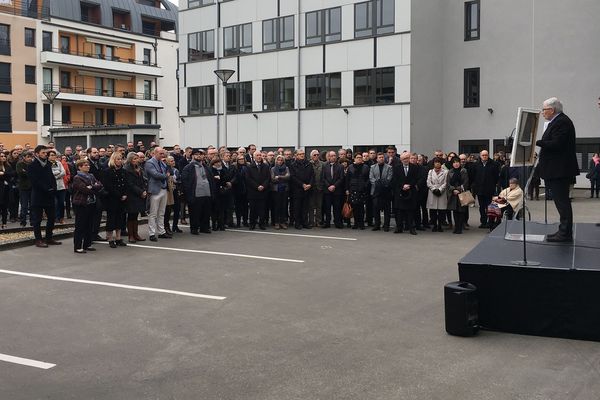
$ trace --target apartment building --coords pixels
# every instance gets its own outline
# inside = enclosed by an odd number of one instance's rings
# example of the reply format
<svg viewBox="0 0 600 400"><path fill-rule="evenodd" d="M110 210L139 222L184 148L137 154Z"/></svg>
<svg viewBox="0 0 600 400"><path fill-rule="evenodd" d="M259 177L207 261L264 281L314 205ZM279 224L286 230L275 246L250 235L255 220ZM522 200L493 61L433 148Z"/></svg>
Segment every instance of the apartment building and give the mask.
<svg viewBox="0 0 600 400"><path fill-rule="evenodd" d="M0 2L0 142L4 144L5 148L11 148L18 144L30 143L33 147L39 141L38 124L38 101L39 93L37 84L39 59L37 35L40 18L47 18L47 9L37 2L24 2L14 0Z"/></svg>
<svg viewBox="0 0 600 400"><path fill-rule="evenodd" d="M319 148L338 146L370 147L394 144L402 148L410 147L410 113L411 33L410 0L233 0L227 1L205 0L181 0L179 6L179 62L181 142L191 146L224 145L231 147L256 143L265 148L284 146ZM227 69L235 71L225 90L214 70ZM225 107L227 112L227 124L223 123Z"/></svg>
<svg viewBox="0 0 600 400"><path fill-rule="evenodd" d="M39 78L41 83L38 97L42 104L41 135L44 139L54 141L60 150L66 145L103 146L110 144L143 141L147 147L152 140L168 145L176 144L179 138L177 98L177 8L167 0L139 0L135 1L113 0L49 0L49 18L41 22L39 35L40 65Z"/></svg>

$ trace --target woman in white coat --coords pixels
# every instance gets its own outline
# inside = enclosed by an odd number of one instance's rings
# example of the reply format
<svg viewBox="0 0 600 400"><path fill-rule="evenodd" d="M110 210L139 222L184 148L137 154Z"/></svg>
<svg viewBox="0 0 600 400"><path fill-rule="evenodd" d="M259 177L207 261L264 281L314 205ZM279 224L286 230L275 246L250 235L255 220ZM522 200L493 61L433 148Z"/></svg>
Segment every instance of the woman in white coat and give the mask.
<svg viewBox="0 0 600 400"><path fill-rule="evenodd" d="M55 205L55 220L60 224L64 223L64 216L66 193L66 187L63 179L66 174L66 172L60 161L60 159L55 150L48 151L48 161L50 162L53 174L56 180Z"/></svg>
<svg viewBox="0 0 600 400"><path fill-rule="evenodd" d="M430 217L433 228L432 232L443 232L441 222L441 218L447 209L447 196L446 192L447 188L447 181L448 171L442 167L443 163L443 160L439 158L435 158L433 161L434 168L429 171L427 181L428 192L427 207L430 211Z"/></svg>

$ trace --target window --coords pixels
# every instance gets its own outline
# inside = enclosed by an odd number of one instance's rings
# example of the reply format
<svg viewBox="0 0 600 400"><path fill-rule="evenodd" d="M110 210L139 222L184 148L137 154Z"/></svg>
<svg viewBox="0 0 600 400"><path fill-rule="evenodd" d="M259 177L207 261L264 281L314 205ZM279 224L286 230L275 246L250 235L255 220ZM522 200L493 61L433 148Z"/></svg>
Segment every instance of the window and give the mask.
<svg viewBox="0 0 600 400"><path fill-rule="evenodd" d="M393 103L395 98L394 94L395 90L395 71L393 67L354 71L354 105L367 105Z"/></svg>
<svg viewBox="0 0 600 400"><path fill-rule="evenodd" d="M105 59L108 60L113 60L114 54L114 47L112 46L106 46L105 49Z"/></svg>
<svg viewBox="0 0 600 400"><path fill-rule="evenodd" d="M70 52L70 37L66 36L60 36L60 49L61 53L69 54Z"/></svg>
<svg viewBox="0 0 600 400"><path fill-rule="evenodd" d="M226 85L227 95L227 111L231 113L243 113L252 112L252 82L240 82Z"/></svg>
<svg viewBox="0 0 600 400"><path fill-rule="evenodd" d="M61 88L71 88L71 76L70 72L66 71L61 71L60 74L60 84Z"/></svg>
<svg viewBox="0 0 600 400"><path fill-rule="evenodd" d="M25 102L25 117L26 121L29 121L33 122L37 121L36 114L36 103Z"/></svg>
<svg viewBox="0 0 600 400"><path fill-rule="evenodd" d="M114 97L115 95L115 80L111 78L106 78L105 81L105 95L107 96Z"/></svg>
<svg viewBox="0 0 600 400"><path fill-rule="evenodd" d="M0 62L0 93L12 93L11 76L11 63L6 63Z"/></svg>
<svg viewBox="0 0 600 400"><path fill-rule="evenodd" d="M280 78L282 79L263 80L263 110L267 111L288 110L292 110L294 107L294 78Z"/></svg>
<svg viewBox="0 0 600 400"><path fill-rule="evenodd" d="M52 69L50 68L43 68L43 90L52 90L53 83L52 74Z"/></svg>
<svg viewBox="0 0 600 400"><path fill-rule="evenodd" d="M102 45L100 44L94 44L94 48L93 52L94 57L100 59L104 58L103 56L102 49Z"/></svg>
<svg viewBox="0 0 600 400"><path fill-rule="evenodd" d="M152 100L152 81L146 80L144 80L144 100Z"/></svg>
<svg viewBox="0 0 600 400"><path fill-rule="evenodd" d="M100 24L101 20L100 16L101 14L100 5L98 4L87 3L81 2L80 7L81 21L94 24Z"/></svg>
<svg viewBox="0 0 600 400"><path fill-rule="evenodd" d="M116 125L115 124L115 109L107 109L106 112L106 121L107 125L112 126Z"/></svg>
<svg viewBox="0 0 600 400"><path fill-rule="evenodd" d="M214 114L214 85L206 86L192 87L188 88L188 115L201 115Z"/></svg>
<svg viewBox="0 0 600 400"><path fill-rule="evenodd" d="M71 110L70 106L68 106L62 105L61 114L61 123L64 125L70 125L71 123Z"/></svg>
<svg viewBox="0 0 600 400"><path fill-rule="evenodd" d="M474 1L469 1L464 3L465 11L465 20L464 18L465 27L464 40L467 41L476 40L480 39L480 0L476 0Z"/></svg>
<svg viewBox="0 0 600 400"><path fill-rule="evenodd" d="M35 84L36 82L36 68L35 66L25 65L25 83L28 84Z"/></svg>
<svg viewBox="0 0 600 400"><path fill-rule="evenodd" d="M30 47L35 47L35 34L36 30L31 28L25 28L24 30L25 46Z"/></svg>
<svg viewBox="0 0 600 400"><path fill-rule="evenodd" d="M192 33L188 35L188 61L195 61L215 58L214 49L214 30L209 30L207 31Z"/></svg>
<svg viewBox="0 0 600 400"><path fill-rule="evenodd" d="M342 40L341 39L341 7L334 8L306 13L306 45L315 44Z"/></svg>
<svg viewBox="0 0 600 400"><path fill-rule="evenodd" d="M481 69L477 68L464 69L464 108L475 107L479 107L480 93L479 86L480 88L480 70Z"/></svg>
<svg viewBox="0 0 600 400"><path fill-rule="evenodd" d="M151 123L152 125L152 111L144 111L144 124L150 125Z"/></svg>
<svg viewBox="0 0 600 400"><path fill-rule="evenodd" d="M50 124L50 104L44 103L43 106L43 125L45 126L49 126Z"/></svg>
<svg viewBox="0 0 600 400"><path fill-rule="evenodd" d="M95 111L95 117L94 124L97 125L104 125L104 110L99 108L96 108Z"/></svg>
<svg viewBox="0 0 600 400"><path fill-rule="evenodd" d="M323 74L306 76L306 108L339 107L341 104L341 73L332 73L330 74Z"/></svg>
<svg viewBox="0 0 600 400"><path fill-rule="evenodd" d="M188 8L193 8L202 6L209 5L214 3L214 0L189 0L188 3Z"/></svg>
<svg viewBox="0 0 600 400"><path fill-rule="evenodd" d="M252 23L245 24L224 28L224 55L227 56L252 53Z"/></svg>
<svg viewBox="0 0 600 400"><path fill-rule="evenodd" d="M372 36L394 32L394 0L371 0L364 2L355 4L355 38Z"/></svg>
<svg viewBox="0 0 600 400"><path fill-rule="evenodd" d="M12 132L12 126L11 105L11 101L0 101L0 132Z"/></svg>
<svg viewBox="0 0 600 400"><path fill-rule="evenodd" d="M143 64L146 65L151 65L151 54L152 50L147 48L144 48L143 51Z"/></svg>
<svg viewBox="0 0 600 400"><path fill-rule="evenodd" d="M0 55L11 55L10 38L10 25L2 24L0 24Z"/></svg>
<svg viewBox="0 0 600 400"><path fill-rule="evenodd" d="M53 33L51 32L43 31L42 44L42 50L45 51L52 51L52 42L53 36L52 38Z"/></svg>
<svg viewBox="0 0 600 400"><path fill-rule="evenodd" d="M287 16L263 21L263 51L285 48L289 48L294 46L294 16Z"/></svg>

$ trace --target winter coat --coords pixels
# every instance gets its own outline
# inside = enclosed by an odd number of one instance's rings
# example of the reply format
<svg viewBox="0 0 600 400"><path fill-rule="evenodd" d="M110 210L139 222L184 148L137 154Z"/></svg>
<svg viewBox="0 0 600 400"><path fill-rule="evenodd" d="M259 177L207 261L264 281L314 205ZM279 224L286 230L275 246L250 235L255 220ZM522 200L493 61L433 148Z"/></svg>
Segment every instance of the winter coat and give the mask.
<svg viewBox="0 0 600 400"><path fill-rule="evenodd" d="M27 173L28 164L23 161L19 161L16 166L17 186L20 191L30 191L32 186Z"/></svg>
<svg viewBox="0 0 600 400"><path fill-rule="evenodd" d="M101 181L107 193L108 193L103 203L107 211L112 211L116 212L125 211L127 202L120 199L127 194L127 188L126 175L123 168L111 168L109 167L103 171Z"/></svg>
<svg viewBox="0 0 600 400"><path fill-rule="evenodd" d="M9 200L9 196L14 180L16 173L9 163L4 164L4 170L2 175L0 175L0 204L6 205L8 204L3 204L4 199Z"/></svg>
<svg viewBox="0 0 600 400"><path fill-rule="evenodd" d="M146 182L143 175L141 168L138 168L137 173L132 166L128 164L124 167L127 185L126 191L127 197L127 213L145 213L146 209L146 198L142 198L142 193L147 190Z"/></svg>
<svg viewBox="0 0 600 400"><path fill-rule="evenodd" d="M346 188L351 192L364 193L368 193L369 187L369 179L370 167L364 163L362 164L353 164L349 166L347 175L346 176Z"/></svg>
<svg viewBox="0 0 600 400"><path fill-rule="evenodd" d="M247 167L245 171L245 181L248 199L254 199L259 200L261 199L266 200L269 192L270 178L271 180L269 166L265 163L258 164L251 162ZM258 186L264 186L264 191L258 191Z"/></svg>
<svg viewBox="0 0 600 400"><path fill-rule="evenodd" d="M393 167L393 177L391 185L393 192L393 205L394 209L403 210L412 210L416 208L417 202L417 185L419 178L419 171L417 166L409 163L408 172L406 175L402 162ZM405 184L410 185L410 189L406 191L403 188Z"/></svg>
<svg viewBox="0 0 600 400"><path fill-rule="evenodd" d="M41 207L54 206L55 201L56 181L52 171L52 167L49 161L47 161L44 167L38 159L35 158L27 167L27 173L32 185L31 202L31 207Z"/></svg>
<svg viewBox="0 0 600 400"><path fill-rule="evenodd" d="M65 190L66 188L65 184L64 183L64 178L66 174L66 172L61 162L59 161L58 161L53 164L51 162L52 170L53 174L56 180L57 191Z"/></svg>
<svg viewBox="0 0 600 400"><path fill-rule="evenodd" d="M393 175L393 167L388 164L383 163L383 168L381 174L380 171L379 165L376 163L370 167L369 179L370 183L370 193L372 197L377 197L381 195L385 196L389 194Z"/></svg>
<svg viewBox="0 0 600 400"><path fill-rule="evenodd" d="M461 184L453 187L450 183L454 174L456 173L454 169L448 170L448 178L447 194L448 198L447 207L448 210L461 211L465 211L459 200L458 195L452 193L454 190L458 190L461 193L469 189L468 172L465 168L461 168L459 171L461 182Z"/></svg>
<svg viewBox="0 0 600 400"><path fill-rule="evenodd" d="M315 173L312 164L305 160L302 162L293 162L289 168L290 170L291 191L292 191L294 197L305 196L309 194L314 189L315 183ZM306 191L303 187L304 184L309 184L312 188Z"/></svg>
<svg viewBox="0 0 600 400"><path fill-rule="evenodd" d="M278 192L278 188L281 183L284 192L289 192L289 187L290 173L289 168L285 165L285 171L284 175L278 175L278 179L276 179L275 170L275 166L271 168L271 191Z"/></svg>
<svg viewBox="0 0 600 400"><path fill-rule="evenodd" d="M435 169L431 169L428 174L427 182L427 186L429 190L427 201L427 208L431 210L447 210L447 197L446 193L447 187L447 179L448 171L442 168L439 173L439 174L435 172ZM438 189L442 192L440 196L435 195L433 192L434 189Z"/></svg>
<svg viewBox="0 0 600 400"><path fill-rule="evenodd" d="M324 187L323 185L322 172L323 167L325 163L319 160L318 159L315 163L312 159L310 162L311 166L312 165L314 173L314 185L313 189L317 191L323 191Z"/></svg>
<svg viewBox="0 0 600 400"><path fill-rule="evenodd" d="M482 161L475 162L474 181L471 185L474 194L482 196L492 196L496 191L496 186L499 180L500 170L499 164L492 160L488 160L484 166Z"/></svg>

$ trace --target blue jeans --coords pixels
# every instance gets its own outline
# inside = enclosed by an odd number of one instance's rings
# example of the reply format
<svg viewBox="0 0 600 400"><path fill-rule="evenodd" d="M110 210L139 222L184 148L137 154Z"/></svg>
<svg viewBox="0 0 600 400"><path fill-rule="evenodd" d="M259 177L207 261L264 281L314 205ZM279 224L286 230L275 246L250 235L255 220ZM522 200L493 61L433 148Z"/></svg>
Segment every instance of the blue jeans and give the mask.
<svg viewBox="0 0 600 400"><path fill-rule="evenodd" d="M21 225L26 225L27 216L30 210L31 202L31 190L22 190L21 189L19 198L20 204L20 217Z"/></svg>
<svg viewBox="0 0 600 400"><path fill-rule="evenodd" d="M65 204L65 200L67 191L65 190L57 190L56 193L55 200L56 220L59 221L64 218Z"/></svg>

